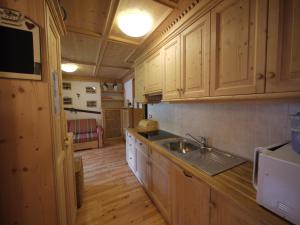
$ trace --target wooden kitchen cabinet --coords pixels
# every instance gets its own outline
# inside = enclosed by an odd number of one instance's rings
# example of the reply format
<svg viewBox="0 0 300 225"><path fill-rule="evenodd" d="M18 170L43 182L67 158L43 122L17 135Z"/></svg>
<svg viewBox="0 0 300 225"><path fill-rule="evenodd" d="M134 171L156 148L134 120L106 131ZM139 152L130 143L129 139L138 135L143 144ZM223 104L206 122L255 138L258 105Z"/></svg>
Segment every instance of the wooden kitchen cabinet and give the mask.
<svg viewBox="0 0 300 225"><path fill-rule="evenodd" d="M145 60L146 71L145 78L145 93L148 94L157 93L162 91L162 85L163 67L162 52L163 51L159 50L158 51Z"/></svg>
<svg viewBox="0 0 300 225"><path fill-rule="evenodd" d="M143 62L135 67L135 76L134 74L135 80L134 86L135 88L135 94L134 98L135 102L141 103L145 103L146 102L145 93L145 65Z"/></svg>
<svg viewBox="0 0 300 225"><path fill-rule="evenodd" d="M149 160L148 149L147 145L140 141L137 141L136 153L137 163L137 171L138 179L147 191L149 188L149 174L150 170L149 165Z"/></svg>
<svg viewBox="0 0 300 225"><path fill-rule="evenodd" d="M209 209L210 193L210 189L208 185L198 180L188 173L174 165L172 168L171 184L172 188L172 225L209 225Z"/></svg>
<svg viewBox="0 0 300 225"><path fill-rule="evenodd" d="M270 223L265 223L263 222L263 218L257 217L253 217L253 213L249 212L249 210L246 210L232 201L231 199L225 197L225 196L218 192L212 189L211 192L211 198L210 209L211 221L210 225L265 225Z"/></svg>
<svg viewBox="0 0 300 225"><path fill-rule="evenodd" d="M211 77L210 96L234 95L264 93L265 77L266 36L267 24L267 0L226 0L217 5L211 12ZM274 24L274 21L269 22Z"/></svg>
<svg viewBox="0 0 300 225"><path fill-rule="evenodd" d="M202 17L186 29L181 33L181 47L182 59L181 65L182 73L180 89L181 97L184 98L194 98L198 97L209 96L209 81L210 73L209 69L210 53L210 13L209 13Z"/></svg>
<svg viewBox="0 0 300 225"><path fill-rule="evenodd" d="M163 98L166 100L175 99L180 97L181 90L181 86L180 57L180 36L178 36L165 45L163 49L164 70L163 81Z"/></svg>
<svg viewBox="0 0 300 225"><path fill-rule="evenodd" d="M152 151L151 155L150 168L151 179L150 182L150 190L151 196L153 200L166 220L167 222L171 223L171 207L170 174L170 163L166 158L155 151Z"/></svg>
<svg viewBox="0 0 300 225"><path fill-rule="evenodd" d="M267 63L267 70L266 92L285 92L300 91L300 47L299 43L300 35L300 0L273 0L269 2L269 12L268 19L269 17L268 30Z"/></svg>

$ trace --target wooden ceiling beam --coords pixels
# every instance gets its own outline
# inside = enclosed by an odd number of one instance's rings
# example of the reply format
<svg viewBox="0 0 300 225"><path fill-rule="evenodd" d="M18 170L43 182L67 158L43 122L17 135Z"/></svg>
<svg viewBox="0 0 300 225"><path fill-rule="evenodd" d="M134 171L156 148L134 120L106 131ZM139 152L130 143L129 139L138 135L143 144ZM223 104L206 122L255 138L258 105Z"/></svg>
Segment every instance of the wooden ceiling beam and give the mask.
<svg viewBox="0 0 300 225"><path fill-rule="evenodd" d="M82 28L78 28L67 26L67 30L68 32L77 33L92 37L99 39L103 38L102 37L102 34L87 30Z"/></svg>
<svg viewBox="0 0 300 225"><path fill-rule="evenodd" d="M100 82L121 82L121 79L102 78L97 76L85 76L73 74L62 74L62 76L63 80L76 81L83 81Z"/></svg>
<svg viewBox="0 0 300 225"><path fill-rule="evenodd" d="M119 4L119 0L111 0L111 1L107 18L103 35L103 39L97 59L97 64L95 70L95 74L98 74L100 71L100 69L103 58L107 44L108 40L108 36L112 26L117 9Z"/></svg>
<svg viewBox="0 0 300 225"><path fill-rule="evenodd" d="M131 68L132 67L118 66L114 65L110 65L102 64L101 67L115 68L118 69L130 70Z"/></svg>
<svg viewBox="0 0 300 225"><path fill-rule="evenodd" d="M65 57L62 57L62 61L65 61L77 64L85 65L92 66L96 66L96 63L86 62L73 59Z"/></svg>

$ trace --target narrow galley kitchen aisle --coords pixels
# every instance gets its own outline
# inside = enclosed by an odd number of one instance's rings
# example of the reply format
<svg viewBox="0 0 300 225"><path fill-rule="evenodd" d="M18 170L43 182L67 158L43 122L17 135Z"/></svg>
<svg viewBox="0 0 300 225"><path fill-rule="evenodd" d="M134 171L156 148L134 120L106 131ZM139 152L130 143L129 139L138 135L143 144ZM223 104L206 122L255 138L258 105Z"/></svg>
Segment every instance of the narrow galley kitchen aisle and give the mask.
<svg viewBox="0 0 300 225"><path fill-rule="evenodd" d="M125 145L122 143L112 143L101 149L98 149L76 152L76 156L82 156L84 171L84 180L83 203L77 214L77 225L125 225L130 224L135 225L166 225L164 220L143 189L127 165L125 158Z"/></svg>

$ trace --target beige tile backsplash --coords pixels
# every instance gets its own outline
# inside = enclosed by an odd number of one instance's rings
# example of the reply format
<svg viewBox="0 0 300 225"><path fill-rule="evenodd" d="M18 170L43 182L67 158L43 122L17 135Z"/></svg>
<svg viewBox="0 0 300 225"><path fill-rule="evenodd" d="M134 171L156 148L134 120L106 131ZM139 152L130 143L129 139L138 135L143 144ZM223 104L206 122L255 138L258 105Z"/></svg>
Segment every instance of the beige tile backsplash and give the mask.
<svg viewBox="0 0 300 225"><path fill-rule="evenodd" d="M282 100L280 101L260 101L225 103L199 103L177 104L164 103L148 105L148 114L159 121L160 129L166 130L174 133L183 136L188 132L196 136L203 136L208 137L209 144L217 148L239 155L248 159L253 160L253 156L254 148L258 146L266 146L272 144L281 142L290 139L290 124L289 115L300 111L300 100Z"/></svg>

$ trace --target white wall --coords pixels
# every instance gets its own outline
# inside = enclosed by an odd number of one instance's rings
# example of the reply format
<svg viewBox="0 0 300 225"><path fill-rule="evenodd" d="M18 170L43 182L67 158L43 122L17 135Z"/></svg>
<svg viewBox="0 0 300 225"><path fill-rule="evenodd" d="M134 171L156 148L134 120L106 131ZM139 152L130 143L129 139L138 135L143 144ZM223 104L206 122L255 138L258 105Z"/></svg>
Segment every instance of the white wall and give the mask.
<svg viewBox="0 0 300 225"><path fill-rule="evenodd" d="M129 103L130 101L132 105L133 103L133 80L131 79L127 81L124 84L124 103L126 107L127 105L127 100L129 100Z"/></svg>
<svg viewBox="0 0 300 225"><path fill-rule="evenodd" d="M100 83L98 82L90 82L76 81L72 81L64 80L64 82L70 82L71 84L71 90L63 90L63 96L66 97L70 97L74 100L72 105L67 105L64 107L71 107L86 110L97 111L101 111L101 98ZM78 112L76 113L65 110L67 119L84 119L93 118L97 119L98 123L98 124L102 124L102 115L96 114ZM88 101L89 100L94 100L98 103L96 108L90 108L86 107L86 101ZM86 89L85 88L89 86L97 87L96 88L96 94L90 94L86 93ZM80 97L78 98L76 94L79 93Z"/></svg>
<svg viewBox="0 0 300 225"><path fill-rule="evenodd" d="M244 157L253 160L253 156L254 148L258 146L265 146L287 140L290 140L290 124L289 115L300 111L300 100L295 101L287 100L283 101L257 101L229 103L201 103L179 104L159 103L161 104L148 105L148 115L159 121L160 129L166 130L174 133L183 136L188 132L196 136L203 136L208 137L210 143L215 147Z"/></svg>

